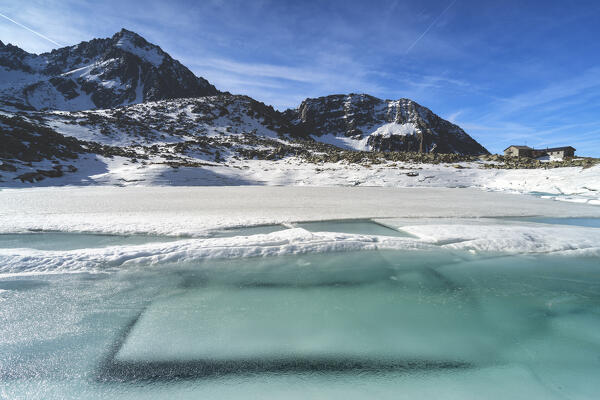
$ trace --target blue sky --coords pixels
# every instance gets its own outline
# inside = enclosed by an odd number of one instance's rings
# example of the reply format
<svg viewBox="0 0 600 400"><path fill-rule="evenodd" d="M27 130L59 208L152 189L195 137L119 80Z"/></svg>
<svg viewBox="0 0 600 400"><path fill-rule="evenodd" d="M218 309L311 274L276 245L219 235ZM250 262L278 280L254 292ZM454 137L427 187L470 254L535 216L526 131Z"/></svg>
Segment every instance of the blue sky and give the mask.
<svg viewBox="0 0 600 400"><path fill-rule="evenodd" d="M339 93L368 93L381 98L411 98L443 117L458 124L492 152L499 152L512 143L541 147L572 144L580 155L600 156L600 1L471 1L467 0L421 1L271 1L233 0L177 1L0 0L0 13L51 39L45 39L4 18L0 18L0 40L17 45L31 52L43 52L62 45L70 45L97 37L109 37L123 27L134 31L161 47L197 74L206 78L222 90L249 95L279 109L297 106L303 98Z"/></svg>

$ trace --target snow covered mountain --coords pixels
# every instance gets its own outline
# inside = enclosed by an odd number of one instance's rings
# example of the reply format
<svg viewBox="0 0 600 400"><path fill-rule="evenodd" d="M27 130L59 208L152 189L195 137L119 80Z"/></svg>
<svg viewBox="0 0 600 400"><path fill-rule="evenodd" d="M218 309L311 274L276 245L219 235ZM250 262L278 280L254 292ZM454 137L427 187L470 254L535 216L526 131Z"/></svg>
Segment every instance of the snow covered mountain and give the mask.
<svg viewBox="0 0 600 400"><path fill-rule="evenodd" d="M297 109L285 111L284 116L297 130L298 134L312 137L316 140L355 150L434 152L441 153L455 153L471 155L489 154L487 150L472 138L458 126L441 118L428 109L409 99L389 100L382 100L366 94L348 94L305 99Z"/></svg>
<svg viewBox="0 0 600 400"><path fill-rule="evenodd" d="M77 111L96 109L110 109L115 107L167 99L194 98L218 95L218 90L203 78L196 77L193 73L158 47L133 32L124 29L109 38L93 40L38 55L28 53L18 47L0 42L0 109L11 111L24 110L28 111L47 110ZM278 133L330 144L349 150L374 151L402 151L452 153L468 155L487 154L487 150L457 126L440 118L428 109L408 99L383 100L364 94L349 94L307 99L296 109L280 113L273 110L270 115L280 126ZM217 118L209 121L214 131L229 125L231 121ZM193 122L197 116L187 114L189 129L195 130ZM218 98L212 106L219 109L222 98ZM203 129L210 130L203 124Z"/></svg>
<svg viewBox="0 0 600 400"><path fill-rule="evenodd" d="M59 110L78 110L98 108L107 108L155 100L214 95L219 92L207 80L197 77L187 68L164 52L161 48L148 42L136 33L124 29L109 38L92 40L38 55L29 53L13 45L0 43L0 103L5 108L28 110L54 109Z"/></svg>
<svg viewBox="0 0 600 400"><path fill-rule="evenodd" d="M309 164L340 163L367 165L394 162L452 162L469 161L488 151L459 127L442 119L426 108L409 99L383 100L364 94L336 95L304 100L298 108L281 112L249 97L220 92L206 80L197 76L158 47L135 33L123 29L110 38L93 40L39 55L31 54L13 45L0 43L0 184L48 182L48 178L60 178L69 174L78 182L99 182L97 177L120 174L106 171L136 170L135 176L152 171L162 171L169 176L180 168L194 170L192 175L208 168L246 168L245 161L286 163L290 160Z"/></svg>

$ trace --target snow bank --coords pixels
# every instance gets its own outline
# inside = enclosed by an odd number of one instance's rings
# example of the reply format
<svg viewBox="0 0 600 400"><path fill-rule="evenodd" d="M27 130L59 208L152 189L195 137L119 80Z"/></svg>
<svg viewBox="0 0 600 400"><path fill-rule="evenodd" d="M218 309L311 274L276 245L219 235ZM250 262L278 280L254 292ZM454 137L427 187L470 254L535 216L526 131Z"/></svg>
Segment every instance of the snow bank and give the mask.
<svg viewBox="0 0 600 400"><path fill-rule="evenodd" d="M409 233L415 237L397 237L326 232L313 233L301 228L293 228L267 234L221 238L184 239L172 242L79 249L75 250L48 251L22 248L12 249L0 249L0 277L24 275L85 272L89 273L108 272L123 267L192 262L208 258L232 258L285 255L339 251L378 250L452 250L485 253L519 254L536 253L600 257L600 229L540 224L456 224L401 225L402 230Z"/></svg>
<svg viewBox="0 0 600 400"><path fill-rule="evenodd" d="M371 149L367 144L368 137L357 139L349 137L339 135L331 134L325 134L319 136L315 135L311 135L312 139L319 142L333 145L347 150L368 151Z"/></svg>
<svg viewBox="0 0 600 400"><path fill-rule="evenodd" d="M398 250L431 249L484 252L569 254L600 257L600 228L506 221L481 217L544 215L548 217L600 217L600 208L584 204L551 201L538 198L469 189L432 188L270 187L247 186L243 187L108 187L13 189L0 191L0 233L33 231L94 232L124 234L145 233L171 235L187 235L195 237L168 242L63 251L46 251L30 249L0 249L0 275L106 271L126 265L189 262L204 258L230 258L338 251L394 249ZM212 230L261 224L332 220L333 219L373 219L413 235L409 238L324 232L312 233L300 228L288 229L267 234L221 238L206 238ZM460 219L478 217L468 221Z"/></svg>
<svg viewBox="0 0 600 400"><path fill-rule="evenodd" d="M133 246L116 246L104 248L84 249L65 251L46 251L30 249L0 249L0 278L12 275L78 272L101 272L128 265L148 265L181 262L188 262L204 258L231 258L296 254L336 251L371 250L382 249L398 249L411 250L431 248L431 245L406 238L333 233L329 232L312 233L300 227L272 233L228 238L192 239L166 243L156 243Z"/></svg>
<svg viewBox="0 0 600 400"><path fill-rule="evenodd" d="M590 168L573 167L549 169L509 170L492 170L487 173L481 173L478 179L477 185L484 189L490 190L509 191L521 193L535 193L546 196L548 198L559 200L564 199L577 200L584 203L598 204L600 199L600 164Z"/></svg>

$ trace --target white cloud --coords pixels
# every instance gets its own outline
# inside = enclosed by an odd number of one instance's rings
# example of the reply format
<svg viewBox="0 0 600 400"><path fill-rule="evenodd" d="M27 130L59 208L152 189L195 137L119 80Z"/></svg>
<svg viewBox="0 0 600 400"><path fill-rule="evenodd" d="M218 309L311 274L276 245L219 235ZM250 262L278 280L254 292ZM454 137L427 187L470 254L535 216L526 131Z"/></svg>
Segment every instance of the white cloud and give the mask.
<svg viewBox="0 0 600 400"><path fill-rule="evenodd" d="M458 116L462 114L463 112L463 110L459 110L457 111L452 113L446 117L447 120L453 123L456 123Z"/></svg>
<svg viewBox="0 0 600 400"><path fill-rule="evenodd" d="M307 83L326 80L332 77L326 73L321 72L313 68L301 67L295 67L267 64L238 62L233 60L219 59L211 58L195 63L198 67L207 68L230 72L236 75L241 75L255 77L262 77L288 80Z"/></svg>

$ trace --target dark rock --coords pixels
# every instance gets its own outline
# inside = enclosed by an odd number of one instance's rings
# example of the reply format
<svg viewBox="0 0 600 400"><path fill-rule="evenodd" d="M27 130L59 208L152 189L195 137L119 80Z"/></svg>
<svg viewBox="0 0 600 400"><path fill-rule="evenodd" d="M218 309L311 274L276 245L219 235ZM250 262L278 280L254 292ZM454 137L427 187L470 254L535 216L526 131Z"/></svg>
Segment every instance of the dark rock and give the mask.
<svg viewBox="0 0 600 400"><path fill-rule="evenodd" d="M16 172L17 170L17 169L14 165L4 162L3 161L1 165L0 163L0 170L5 171L12 172Z"/></svg>
<svg viewBox="0 0 600 400"><path fill-rule="evenodd" d="M27 162L35 162L53 158L70 159L78 158L78 154L85 152L78 140L70 137L66 137L45 126L37 125L18 116L9 117L4 115L0 115L0 158L7 159L15 159Z"/></svg>

